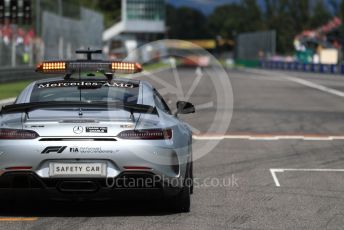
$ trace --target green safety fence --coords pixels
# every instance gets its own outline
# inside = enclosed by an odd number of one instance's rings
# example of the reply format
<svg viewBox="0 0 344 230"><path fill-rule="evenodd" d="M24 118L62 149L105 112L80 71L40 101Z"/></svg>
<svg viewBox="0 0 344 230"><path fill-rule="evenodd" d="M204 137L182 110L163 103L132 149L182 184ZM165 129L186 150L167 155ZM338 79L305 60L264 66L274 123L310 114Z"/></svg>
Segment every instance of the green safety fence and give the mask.
<svg viewBox="0 0 344 230"><path fill-rule="evenodd" d="M235 60L235 65L238 66L253 68L260 67L260 61L258 60L249 60L237 59L239 60Z"/></svg>

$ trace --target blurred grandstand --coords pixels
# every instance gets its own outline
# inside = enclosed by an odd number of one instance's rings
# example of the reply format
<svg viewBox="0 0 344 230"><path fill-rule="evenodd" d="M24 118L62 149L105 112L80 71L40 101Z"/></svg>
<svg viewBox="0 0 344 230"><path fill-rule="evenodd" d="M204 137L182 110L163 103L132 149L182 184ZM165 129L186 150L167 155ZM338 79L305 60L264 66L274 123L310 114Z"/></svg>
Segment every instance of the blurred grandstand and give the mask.
<svg viewBox="0 0 344 230"><path fill-rule="evenodd" d="M85 47L96 48L102 47L102 33L104 29L103 15L92 10L81 7L79 3L66 1L43 1L37 0L32 2L34 8L35 24L22 24L17 22L13 23L11 14L5 11L5 19L0 26L0 68L19 67L26 67L34 65L43 59L54 59L75 58L74 50ZM10 11L12 6L12 1L4 1L6 10ZM21 1L18 1L19 7Z"/></svg>
<svg viewBox="0 0 344 230"><path fill-rule="evenodd" d="M36 60L40 60L42 57L42 47L43 42L36 34L33 28L29 28L27 29L8 24L0 27L0 66L13 66L11 67L19 66L32 65Z"/></svg>

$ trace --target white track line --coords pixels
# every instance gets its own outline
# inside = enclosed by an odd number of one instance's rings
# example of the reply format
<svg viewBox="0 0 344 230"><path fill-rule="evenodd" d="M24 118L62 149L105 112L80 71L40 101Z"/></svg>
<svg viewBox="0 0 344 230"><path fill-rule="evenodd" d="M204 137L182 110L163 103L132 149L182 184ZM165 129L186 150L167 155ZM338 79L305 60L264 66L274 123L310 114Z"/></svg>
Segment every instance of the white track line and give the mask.
<svg viewBox="0 0 344 230"><path fill-rule="evenodd" d="M274 182L277 188L281 186L276 174L277 173L282 173L286 171L303 172L344 172L344 169L300 169L282 168L271 168L270 171L273 178Z"/></svg>
<svg viewBox="0 0 344 230"><path fill-rule="evenodd" d="M344 140L344 135L336 135L338 136L332 135L325 136L317 135L274 135L276 136L270 135L219 135L193 135L193 139L196 140L221 140L226 139L241 140L245 140L266 141L270 141L291 140L295 140L316 141L327 141L340 140Z"/></svg>
<svg viewBox="0 0 344 230"><path fill-rule="evenodd" d="M283 170L279 169L270 169L271 174L275 183L276 187L280 187L280 184L278 179L276 175L276 172L283 172Z"/></svg>
<svg viewBox="0 0 344 230"><path fill-rule="evenodd" d="M287 76L289 77L283 77L286 79L300 84L305 86L319 90L327 93L335 95L340 97L344 97L344 92L334 89L321 85L315 83L302 79L294 77Z"/></svg>
<svg viewBox="0 0 344 230"><path fill-rule="evenodd" d="M265 76L269 76L274 77L279 76L284 79L297 83L302 85L328 93L334 95L341 97L344 97L344 92L315 83L307 80L291 76L285 73L278 72L274 72L262 70L255 69L255 70L252 69L248 70L246 69L245 71L255 74L261 75L264 74Z"/></svg>

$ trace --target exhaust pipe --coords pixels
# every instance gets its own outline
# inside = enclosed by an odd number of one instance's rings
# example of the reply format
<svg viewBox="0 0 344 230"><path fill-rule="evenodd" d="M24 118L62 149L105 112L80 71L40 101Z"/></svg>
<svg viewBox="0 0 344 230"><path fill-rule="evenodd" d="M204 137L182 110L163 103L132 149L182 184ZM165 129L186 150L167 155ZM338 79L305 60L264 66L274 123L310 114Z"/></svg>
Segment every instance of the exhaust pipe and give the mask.
<svg viewBox="0 0 344 230"><path fill-rule="evenodd" d="M59 183L58 188L61 192L95 192L97 191L99 187L98 187L97 183L96 183L92 181L61 181L63 182Z"/></svg>

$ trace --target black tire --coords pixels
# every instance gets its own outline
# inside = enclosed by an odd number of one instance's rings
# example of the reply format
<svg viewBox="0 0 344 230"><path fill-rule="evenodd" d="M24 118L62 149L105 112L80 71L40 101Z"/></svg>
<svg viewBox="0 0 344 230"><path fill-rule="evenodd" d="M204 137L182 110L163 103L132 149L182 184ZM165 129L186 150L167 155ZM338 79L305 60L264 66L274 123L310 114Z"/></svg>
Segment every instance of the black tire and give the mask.
<svg viewBox="0 0 344 230"><path fill-rule="evenodd" d="M184 185L179 194L171 200L172 202L172 206L174 210L174 211L179 212L186 213L190 212L191 200L191 188L193 187L192 182L190 185L190 181L192 172L192 166L188 167L188 169L186 175L186 180L184 181Z"/></svg>
<svg viewBox="0 0 344 230"><path fill-rule="evenodd" d="M193 173L193 164L194 163L190 162L190 174L189 178L190 182L188 183L191 183L190 188L190 194L193 194L194 192L194 187L193 178L194 180Z"/></svg>
<svg viewBox="0 0 344 230"><path fill-rule="evenodd" d="M173 199L172 203L174 211L179 212L186 213L190 212L191 201L190 192L190 187L186 186L184 187L183 187L180 193Z"/></svg>

